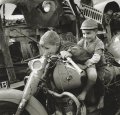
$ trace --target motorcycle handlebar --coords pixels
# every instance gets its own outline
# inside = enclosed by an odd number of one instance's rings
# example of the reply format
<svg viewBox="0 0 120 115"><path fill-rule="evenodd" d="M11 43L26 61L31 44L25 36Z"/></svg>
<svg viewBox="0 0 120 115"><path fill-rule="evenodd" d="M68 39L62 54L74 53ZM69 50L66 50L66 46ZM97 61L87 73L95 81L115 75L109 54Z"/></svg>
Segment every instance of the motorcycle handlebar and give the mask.
<svg viewBox="0 0 120 115"><path fill-rule="evenodd" d="M68 57L66 58L69 63L71 63L78 73L80 74L84 71L73 61L70 57Z"/></svg>

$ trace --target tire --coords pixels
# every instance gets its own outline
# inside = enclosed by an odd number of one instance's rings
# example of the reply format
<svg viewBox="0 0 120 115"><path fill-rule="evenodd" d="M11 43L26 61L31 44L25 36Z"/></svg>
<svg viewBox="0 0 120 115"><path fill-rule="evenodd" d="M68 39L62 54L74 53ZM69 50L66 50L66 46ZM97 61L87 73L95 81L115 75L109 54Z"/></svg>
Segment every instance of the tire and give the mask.
<svg viewBox="0 0 120 115"><path fill-rule="evenodd" d="M14 115L17 109L18 106L19 105L11 102L4 101L0 101L0 115ZM22 115L30 115L28 111L24 110Z"/></svg>
<svg viewBox="0 0 120 115"><path fill-rule="evenodd" d="M0 90L0 115L14 115L19 103L20 103L20 101L22 97L23 92L18 90L12 89L3 89L5 90ZM31 97L25 109L25 110L22 115L48 115L46 111L40 102L33 97Z"/></svg>

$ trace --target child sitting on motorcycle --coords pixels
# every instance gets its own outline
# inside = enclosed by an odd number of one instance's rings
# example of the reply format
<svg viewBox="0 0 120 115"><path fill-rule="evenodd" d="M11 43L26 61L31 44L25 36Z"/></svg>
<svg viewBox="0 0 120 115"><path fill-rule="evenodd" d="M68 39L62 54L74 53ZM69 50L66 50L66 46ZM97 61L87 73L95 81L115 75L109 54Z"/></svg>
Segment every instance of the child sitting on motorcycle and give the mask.
<svg viewBox="0 0 120 115"><path fill-rule="evenodd" d="M104 45L102 41L97 37L97 33L98 25L95 21L91 19L88 19L86 20L82 23L81 28L83 34L83 38L79 41L77 45L79 45L76 47L81 47L89 54L90 58L84 63L87 67L86 71L87 73L88 78L87 83L87 84L84 88L80 95L77 97L81 100L85 100L85 98L87 94L87 93L93 86L96 82L97 76L96 64L101 60L103 55L104 49ZM71 57L73 54L74 56L73 51L71 54L70 51L62 51L61 54L63 58L66 57ZM74 48L74 52L75 52L75 49L77 53L78 51L79 53L78 48Z"/></svg>
<svg viewBox="0 0 120 115"><path fill-rule="evenodd" d="M60 37L56 32L52 30L48 30L41 38L39 42L40 46L40 55L45 56L49 56L59 54L61 50L62 52L63 48L64 50L68 50L70 46L72 46L76 44L71 42L65 41L63 41L61 37L60 39Z"/></svg>
<svg viewBox="0 0 120 115"><path fill-rule="evenodd" d="M104 48L104 45L102 41L96 36L97 34L97 23L92 20L87 20L82 24L81 28L83 33L83 39L81 39L76 47L75 44L70 44L68 48L65 49L69 51L62 51L64 50L62 41L58 34L55 31L51 30L47 31L41 38L39 42L40 46L41 55L48 56L57 54L61 53L62 57L71 57L73 55L77 57L77 54L78 56L81 52L80 51L81 46L86 52L87 50L87 55L89 54L88 58L87 56L87 61L85 63L87 66L87 71L86 69L88 76L88 83L87 85L79 96L78 98L81 100L84 100L86 96L87 93L92 86L96 83L97 75L95 64L99 62L101 57L102 57L103 52ZM71 50L70 46L73 46L75 47L72 48ZM81 57L78 57L78 61L79 59ZM84 56L82 59L84 60ZM71 51L72 50L72 53L70 53ZM91 25L90 27L88 26ZM86 24L87 23L89 24ZM86 54L85 55L86 57Z"/></svg>

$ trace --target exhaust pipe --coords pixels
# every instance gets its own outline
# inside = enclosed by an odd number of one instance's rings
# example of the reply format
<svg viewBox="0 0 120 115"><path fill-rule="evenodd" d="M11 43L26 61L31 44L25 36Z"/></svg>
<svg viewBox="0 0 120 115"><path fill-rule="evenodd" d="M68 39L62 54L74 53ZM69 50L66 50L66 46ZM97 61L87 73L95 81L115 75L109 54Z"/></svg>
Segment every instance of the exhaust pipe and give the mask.
<svg viewBox="0 0 120 115"><path fill-rule="evenodd" d="M64 92L60 94L50 90L48 90L48 93L54 96L60 98L64 96L67 96L70 97L75 103L77 108L76 115L79 115L80 113L81 112L81 115L86 115L86 108L83 102L79 102L79 100L76 98L76 96L73 95L72 93L69 92ZM83 112L82 110L84 110ZM82 109L82 110L81 109ZM81 110L81 111L80 110Z"/></svg>

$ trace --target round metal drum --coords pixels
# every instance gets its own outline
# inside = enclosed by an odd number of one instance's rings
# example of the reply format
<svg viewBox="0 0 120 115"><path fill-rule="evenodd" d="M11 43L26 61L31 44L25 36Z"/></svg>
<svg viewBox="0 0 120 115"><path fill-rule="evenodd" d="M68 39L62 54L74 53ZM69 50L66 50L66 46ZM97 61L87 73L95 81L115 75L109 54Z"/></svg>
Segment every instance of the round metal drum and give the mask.
<svg viewBox="0 0 120 115"><path fill-rule="evenodd" d="M108 48L108 50L116 59L120 59L120 34L118 34L113 37L111 42Z"/></svg>
<svg viewBox="0 0 120 115"><path fill-rule="evenodd" d="M55 84L58 89L62 89L66 90L67 89L71 89L79 87L81 84L81 75L79 75L76 71L73 66L67 63L57 62L57 64L55 68L53 73L53 77Z"/></svg>

